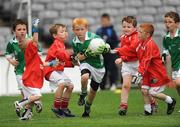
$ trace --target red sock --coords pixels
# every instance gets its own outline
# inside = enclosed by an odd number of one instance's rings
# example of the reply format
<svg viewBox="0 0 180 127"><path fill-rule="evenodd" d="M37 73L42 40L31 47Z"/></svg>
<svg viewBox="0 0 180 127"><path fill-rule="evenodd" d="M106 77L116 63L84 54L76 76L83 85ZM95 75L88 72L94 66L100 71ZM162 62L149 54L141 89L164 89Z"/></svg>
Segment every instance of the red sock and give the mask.
<svg viewBox="0 0 180 127"><path fill-rule="evenodd" d="M120 109L124 109L127 110L128 108L128 107L127 103L121 103L120 105Z"/></svg>
<svg viewBox="0 0 180 127"><path fill-rule="evenodd" d="M55 97L54 102L54 108L55 108L59 109L61 105L61 98Z"/></svg>
<svg viewBox="0 0 180 127"><path fill-rule="evenodd" d="M64 109L68 108L69 98L62 98L62 101L61 108Z"/></svg>
<svg viewBox="0 0 180 127"><path fill-rule="evenodd" d="M153 97L150 101L151 105L157 105L157 100L154 98Z"/></svg>

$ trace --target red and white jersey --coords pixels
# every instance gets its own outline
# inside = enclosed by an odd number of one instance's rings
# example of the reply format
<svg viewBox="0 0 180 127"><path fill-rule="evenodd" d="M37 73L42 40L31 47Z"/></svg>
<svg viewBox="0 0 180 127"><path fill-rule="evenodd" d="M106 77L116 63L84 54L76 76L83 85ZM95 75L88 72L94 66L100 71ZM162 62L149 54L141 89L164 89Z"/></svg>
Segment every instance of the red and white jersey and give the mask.
<svg viewBox="0 0 180 127"><path fill-rule="evenodd" d="M120 45L122 45L118 48L115 49L118 50L118 56L121 57L124 62L127 62L134 61L138 60L136 52L136 49L138 45L138 33L139 32L135 31L129 35L121 35L120 40Z"/></svg>
<svg viewBox="0 0 180 127"><path fill-rule="evenodd" d="M160 56L160 52L159 49L155 43L151 38L149 38L144 42L140 42L138 46L136 52L137 50L137 54L139 61L139 66L138 71L143 77L143 85L149 85L150 87L161 86L166 84L170 82L170 79L168 78L166 70L163 64Z"/></svg>
<svg viewBox="0 0 180 127"><path fill-rule="evenodd" d="M43 64L39 55L38 54L38 47L33 44L33 42L29 42L25 51L25 64L26 62L25 67L26 67L22 78L24 86L28 87L37 88L42 88L43 84L44 77L43 74L43 70L41 66L43 65Z"/></svg>
<svg viewBox="0 0 180 127"><path fill-rule="evenodd" d="M44 67L44 74L46 79L48 80L50 75L53 71L63 71L64 69L64 67L71 67L73 66L71 61L70 54L69 55L65 49L65 46L63 41L57 38L56 37L53 43L50 47L48 51L48 53L46 57L46 60L44 61L48 62L57 59L55 58L59 59L60 63L60 64L54 67Z"/></svg>

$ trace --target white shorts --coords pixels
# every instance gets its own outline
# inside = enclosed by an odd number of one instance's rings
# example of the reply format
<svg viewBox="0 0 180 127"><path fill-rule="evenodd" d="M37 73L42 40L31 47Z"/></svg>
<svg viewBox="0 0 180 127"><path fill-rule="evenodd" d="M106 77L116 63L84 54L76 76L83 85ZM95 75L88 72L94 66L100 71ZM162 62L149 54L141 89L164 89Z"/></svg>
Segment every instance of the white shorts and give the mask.
<svg viewBox="0 0 180 127"><path fill-rule="evenodd" d="M93 67L87 63L82 63L80 66L80 70L82 71L84 69L88 69L91 73L91 77L89 78L92 78L95 82L100 83L101 83L105 73L105 68L104 67L99 69Z"/></svg>
<svg viewBox="0 0 180 127"><path fill-rule="evenodd" d="M18 84L18 90L22 90L23 85L22 76L23 75L16 75L16 79Z"/></svg>
<svg viewBox="0 0 180 127"><path fill-rule="evenodd" d="M155 95L164 91L165 87L165 85L163 86L154 87L150 87L146 85L142 85L141 88L146 89L148 90L150 95Z"/></svg>
<svg viewBox="0 0 180 127"><path fill-rule="evenodd" d="M22 90L23 90L24 98L27 98L33 95L34 96L41 96L41 89L37 88L27 87L23 85Z"/></svg>
<svg viewBox="0 0 180 127"><path fill-rule="evenodd" d="M172 79L175 80L177 79L175 78L180 78L180 69L176 71L173 71L172 74Z"/></svg>
<svg viewBox="0 0 180 127"><path fill-rule="evenodd" d="M58 86L59 84L64 83L66 84L64 85L68 85L69 83L73 84L72 81L67 77L69 76L65 76L67 75L62 71L53 71L50 76L49 78L50 84L49 83L51 90L55 90Z"/></svg>
<svg viewBox="0 0 180 127"><path fill-rule="evenodd" d="M135 61L131 62L123 62L122 65L122 71L121 69L122 76L129 75L135 76L138 72L139 61Z"/></svg>

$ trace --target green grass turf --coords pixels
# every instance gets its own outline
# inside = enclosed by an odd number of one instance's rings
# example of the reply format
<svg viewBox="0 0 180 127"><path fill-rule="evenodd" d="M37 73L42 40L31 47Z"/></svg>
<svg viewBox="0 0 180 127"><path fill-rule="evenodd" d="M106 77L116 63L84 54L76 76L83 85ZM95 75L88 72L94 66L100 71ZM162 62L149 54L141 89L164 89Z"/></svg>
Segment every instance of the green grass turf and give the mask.
<svg viewBox="0 0 180 127"><path fill-rule="evenodd" d="M81 116L83 111L83 107L79 107L77 104L78 97L79 97L77 93L73 93L72 98L70 104L70 110L77 116L74 118L58 118L54 115L50 109L53 103L53 94L43 94L42 103L43 101L43 112L39 114L34 111L33 114L34 114L32 119L28 121L20 121L17 117L14 110L13 102L20 99L20 96L6 96L0 97L0 127L180 127L180 113L177 111L180 110L180 98L174 89L169 89L165 91L167 93L177 99L177 104L175 110L173 114L168 116L166 114L166 109L167 105L162 101L158 101L159 105L158 109L158 113L157 113L152 116L142 116L143 110L143 104L142 97L139 90L134 89L130 91L129 103L129 107L128 111L127 116L119 116L118 113L119 98L119 94L115 94L114 92L108 91L100 91L98 92L93 104L91 110L90 118L82 118Z"/></svg>

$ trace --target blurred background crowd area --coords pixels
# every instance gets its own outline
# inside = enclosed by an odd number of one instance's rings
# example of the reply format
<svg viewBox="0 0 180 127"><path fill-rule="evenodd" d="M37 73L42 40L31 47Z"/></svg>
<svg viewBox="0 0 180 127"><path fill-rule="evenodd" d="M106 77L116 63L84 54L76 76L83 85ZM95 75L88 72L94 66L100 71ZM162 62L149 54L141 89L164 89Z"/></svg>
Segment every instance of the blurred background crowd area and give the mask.
<svg viewBox="0 0 180 127"><path fill-rule="evenodd" d="M118 37L121 33L121 19L125 16L129 15L136 16L138 23L146 22L150 22L154 24L155 28L154 38L161 49L163 35L165 34L165 27L163 21L164 14L169 11L173 11L180 12L180 0L31 0L32 17L37 17L41 19L40 28L40 41L47 47L52 43L52 39L51 39L48 31L51 24L56 23L62 23L66 25L68 29L69 35L69 40L73 38L71 23L73 18L78 17L82 17L86 18L89 22L89 27L90 31L95 32L100 26L100 17L103 13L107 13L111 16L111 20L118 35ZM4 52L9 39L12 35L11 30L11 26L14 21L17 17L17 15L21 0L0 0L0 48L1 54ZM22 7L21 13L22 18L25 19L27 18L27 7L26 5ZM69 42L67 40L67 45Z"/></svg>

